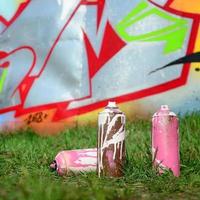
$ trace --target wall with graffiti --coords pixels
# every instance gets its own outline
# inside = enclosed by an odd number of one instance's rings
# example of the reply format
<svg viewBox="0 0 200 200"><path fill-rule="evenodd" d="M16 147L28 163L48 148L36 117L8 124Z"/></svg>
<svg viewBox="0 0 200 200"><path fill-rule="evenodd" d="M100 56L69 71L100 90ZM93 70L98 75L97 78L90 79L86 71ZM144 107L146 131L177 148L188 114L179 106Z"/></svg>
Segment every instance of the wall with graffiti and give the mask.
<svg viewBox="0 0 200 200"><path fill-rule="evenodd" d="M147 118L162 104L168 104L176 112L182 114L200 109L200 0L183 1L179 0L8 0L0 0L0 125L1 129L15 129L30 125L37 131L44 134L53 134L67 127L78 125L96 123L97 113L111 100L115 100L131 121L137 118Z"/></svg>

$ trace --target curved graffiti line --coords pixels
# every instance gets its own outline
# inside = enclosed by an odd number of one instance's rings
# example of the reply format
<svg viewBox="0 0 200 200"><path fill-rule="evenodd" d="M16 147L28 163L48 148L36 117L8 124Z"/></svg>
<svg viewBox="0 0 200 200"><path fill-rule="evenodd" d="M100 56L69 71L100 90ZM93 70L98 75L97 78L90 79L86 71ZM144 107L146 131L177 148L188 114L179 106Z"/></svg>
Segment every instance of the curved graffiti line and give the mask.
<svg viewBox="0 0 200 200"><path fill-rule="evenodd" d="M174 65L180 64L195 63L200 63L200 52L195 52L197 53L193 53L180 58L176 60L169 63L168 64L154 70L149 73L149 75L156 72L164 69Z"/></svg>
<svg viewBox="0 0 200 200"><path fill-rule="evenodd" d="M13 24L17 18L21 15L31 1L32 0L25 0L25 1L20 3L17 10L11 18L10 20L5 19L4 17L0 15L0 22L1 22L7 27L1 32L5 32L9 26Z"/></svg>
<svg viewBox="0 0 200 200"><path fill-rule="evenodd" d="M10 110L16 110L16 114L15 117L32 112L50 109L55 108L56 112L54 114L54 118L51 120L55 121L59 120L76 115L77 114L81 114L92 111L99 108L104 106L108 100L114 100L118 103L124 102L148 96L172 89L181 86L185 84L187 79L190 65L187 61L183 67L183 71L180 78L152 87L144 89L140 91L134 92L113 98L100 101L83 106L72 109L67 109L67 107L70 102L58 102L56 103L43 105L35 107L25 108L23 107L23 103L18 107L6 108L0 111L0 113L8 112ZM21 91L21 99L25 100L27 94L31 88L31 84L32 84L34 80L40 76L44 70L48 61L52 54L53 50L61 36L63 32L75 14L75 13L83 2L86 4L83 0L75 9L71 16L62 29L55 41L46 58L41 70L37 76L31 77L29 72L25 77L23 81L20 85L20 88L22 88L22 84L26 83L26 90ZM199 25L199 18L192 14L186 16L186 15L181 12L172 10L166 7L164 8L160 8L166 12L167 12L183 16L189 17L194 19L192 26L191 33L188 46L187 54L190 55L194 50L194 45L197 38L197 32ZM86 35L85 35L85 41L88 46L87 53L92 53L92 60L90 56L91 61L95 58L95 68L93 68L93 71L90 71L91 79L102 65L100 64L106 64L102 60L102 55L97 56L94 51L94 49L91 44ZM102 11L101 8L98 15L99 20L101 19ZM88 3L88 5L95 5L95 3L91 4ZM100 0L96 2L105 2ZM96 6L100 6L100 4L96 4ZM102 53L104 51L101 49ZM98 31L98 25L97 28Z"/></svg>

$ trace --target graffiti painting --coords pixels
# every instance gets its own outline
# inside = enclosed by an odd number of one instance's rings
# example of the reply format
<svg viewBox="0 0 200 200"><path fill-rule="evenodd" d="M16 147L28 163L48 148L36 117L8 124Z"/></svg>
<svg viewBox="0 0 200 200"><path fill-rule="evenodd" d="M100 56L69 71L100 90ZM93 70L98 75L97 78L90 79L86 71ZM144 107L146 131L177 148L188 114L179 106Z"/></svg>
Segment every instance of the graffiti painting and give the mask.
<svg viewBox="0 0 200 200"><path fill-rule="evenodd" d="M81 124L97 121L96 113L110 101L114 99L125 112L129 119L148 116L162 104L169 104L176 112L183 113L200 110L199 96L200 70L200 13L199 0L193 0L184 3L179 0L136 0L132 1L112 0L40 0L2 0L0 4L0 127L14 125L14 127L31 126L37 131L42 132L53 133L75 124Z"/></svg>

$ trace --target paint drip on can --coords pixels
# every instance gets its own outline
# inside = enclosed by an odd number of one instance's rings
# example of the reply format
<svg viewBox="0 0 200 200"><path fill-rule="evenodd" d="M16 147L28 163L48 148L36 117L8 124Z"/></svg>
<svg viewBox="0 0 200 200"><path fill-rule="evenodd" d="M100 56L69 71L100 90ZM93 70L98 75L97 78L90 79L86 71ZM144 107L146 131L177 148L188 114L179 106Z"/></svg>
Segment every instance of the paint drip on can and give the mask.
<svg viewBox="0 0 200 200"><path fill-rule="evenodd" d="M123 176L123 169L125 161L125 116L123 112L118 109L120 108L117 107L115 102L109 102L104 111L100 112L98 118L98 135L97 158L97 172L99 177L104 176L115 177L119 177Z"/></svg>
<svg viewBox="0 0 200 200"><path fill-rule="evenodd" d="M153 165L155 169L157 169L159 174L161 174L166 170L171 170L175 176L179 177L180 173L180 167L179 146L179 130L178 119L175 113L171 112L168 106L166 105L162 105L159 111L158 111L153 115L152 122L152 149Z"/></svg>
<svg viewBox="0 0 200 200"><path fill-rule="evenodd" d="M62 176L63 175L67 175L71 173L88 172L92 171L96 171L97 165L97 149L95 148L91 148L93 149L88 149L72 150L68 150L59 152L56 156L54 160L50 165L50 168L57 171L58 174Z"/></svg>

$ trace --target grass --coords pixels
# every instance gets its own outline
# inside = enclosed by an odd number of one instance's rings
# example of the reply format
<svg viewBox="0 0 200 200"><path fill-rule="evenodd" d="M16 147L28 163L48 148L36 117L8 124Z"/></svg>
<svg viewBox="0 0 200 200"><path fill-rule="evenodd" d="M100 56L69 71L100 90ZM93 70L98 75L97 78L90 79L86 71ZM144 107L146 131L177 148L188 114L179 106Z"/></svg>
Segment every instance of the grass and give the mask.
<svg viewBox="0 0 200 200"><path fill-rule="evenodd" d="M27 199L48 200L52 199L55 200L75 199L91 200L100 199L98 200L111 199L117 200L132 199L200 199L200 113L195 113L190 116L186 116L180 120L180 141L181 163L181 176L178 178L173 177L170 172L158 177L151 166L150 135L151 126L149 121L137 121L133 123L127 123L127 139L126 143L127 149L127 161L125 171L125 176L122 178L98 178L95 173L74 175L70 177L58 177L56 173L49 170L49 164L60 150L67 149L85 148L94 147L96 144L96 127L80 127L65 131L59 135L54 137L41 137L33 133L31 130L21 131L8 135L0 134L0 199L18 199L23 200Z"/></svg>

